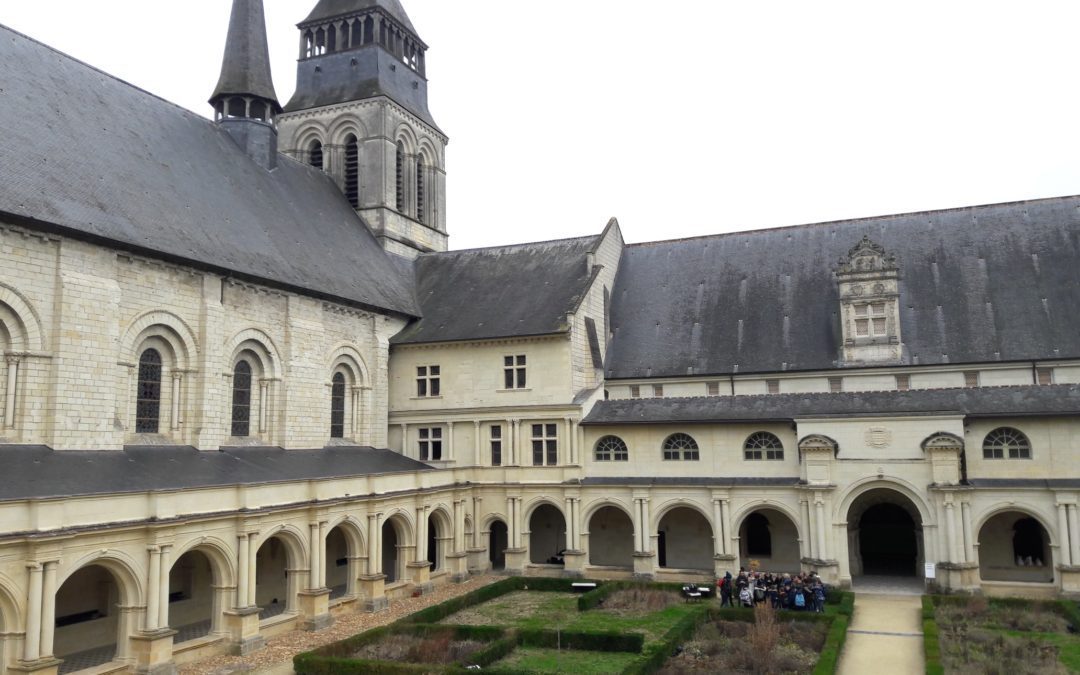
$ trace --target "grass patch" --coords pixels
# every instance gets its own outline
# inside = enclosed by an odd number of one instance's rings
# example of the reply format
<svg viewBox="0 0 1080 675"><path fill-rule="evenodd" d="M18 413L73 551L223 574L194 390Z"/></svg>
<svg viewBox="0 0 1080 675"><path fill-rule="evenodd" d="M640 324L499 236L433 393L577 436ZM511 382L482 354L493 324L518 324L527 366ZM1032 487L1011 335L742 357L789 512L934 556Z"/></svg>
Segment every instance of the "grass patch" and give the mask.
<svg viewBox="0 0 1080 675"><path fill-rule="evenodd" d="M485 643L475 640L458 640L453 638L452 634L444 634L418 639L414 636L401 634L389 635L381 640L360 646L350 657L356 659L433 664L449 664L468 661L474 654L487 647Z"/></svg>
<svg viewBox="0 0 1080 675"><path fill-rule="evenodd" d="M622 652L603 652L530 648L518 648L505 658L497 662L484 671L497 673L501 670L535 673L573 673L577 675L615 675L623 673L640 655Z"/></svg>
<svg viewBox="0 0 1080 675"><path fill-rule="evenodd" d="M551 629L560 625L564 626L578 617L577 596L567 593L532 591L516 591L461 610L443 619L441 623L450 625L503 626L530 629Z"/></svg>

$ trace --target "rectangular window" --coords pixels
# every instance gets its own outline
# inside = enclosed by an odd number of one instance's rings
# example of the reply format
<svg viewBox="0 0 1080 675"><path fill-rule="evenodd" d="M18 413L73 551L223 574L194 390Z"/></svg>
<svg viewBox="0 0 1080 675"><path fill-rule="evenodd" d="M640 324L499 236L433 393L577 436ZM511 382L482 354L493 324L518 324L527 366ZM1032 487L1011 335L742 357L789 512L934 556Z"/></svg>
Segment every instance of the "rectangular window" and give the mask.
<svg viewBox="0 0 1080 675"><path fill-rule="evenodd" d="M1053 368L1037 368L1037 381L1039 385L1049 385L1053 384Z"/></svg>
<svg viewBox="0 0 1080 675"><path fill-rule="evenodd" d="M630 387L630 394L631 398L641 398L640 386L634 385Z"/></svg>
<svg viewBox="0 0 1080 675"><path fill-rule="evenodd" d="M422 461L441 461L443 457L442 450L442 428L423 428L419 429L419 459Z"/></svg>
<svg viewBox="0 0 1080 675"><path fill-rule="evenodd" d="M511 389L523 389L527 387L526 366L526 355L504 356L504 388L508 390Z"/></svg>
<svg viewBox="0 0 1080 675"><path fill-rule="evenodd" d="M780 381L777 379L768 379L766 381L768 394L780 394Z"/></svg>
<svg viewBox="0 0 1080 675"><path fill-rule="evenodd" d="M964 373L965 383L965 387L972 388L979 386L979 371L968 371Z"/></svg>
<svg viewBox="0 0 1080 675"><path fill-rule="evenodd" d="M707 396L720 396L720 382L708 382L707 385Z"/></svg>
<svg viewBox="0 0 1080 675"><path fill-rule="evenodd" d="M839 393L843 391L843 377L828 377L830 392L833 393Z"/></svg>
<svg viewBox="0 0 1080 675"><path fill-rule="evenodd" d="M895 375L896 383L896 389L899 391L906 391L910 390L910 375Z"/></svg>
<svg viewBox="0 0 1080 675"><path fill-rule="evenodd" d="M493 425L490 429L491 466L502 466L502 427L499 425Z"/></svg>
<svg viewBox="0 0 1080 675"><path fill-rule="evenodd" d="M440 366L422 366L417 368L417 397L439 397L441 394L441 370Z"/></svg>
<svg viewBox="0 0 1080 675"><path fill-rule="evenodd" d="M855 325L857 337L884 337L888 335L886 309L886 303L874 303L870 304L855 305Z"/></svg>
<svg viewBox="0 0 1080 675"><path fill-rule="evenodd" d="M663 385L653 385L653 396L661 399L664 395L664 389Z"/></svg>
<svg viewBox="0 0 1080 675"><path fill-rule="evenodd" d="M532 433L533 466L553 466L558 464L557 424L532 424Z"/></svg>

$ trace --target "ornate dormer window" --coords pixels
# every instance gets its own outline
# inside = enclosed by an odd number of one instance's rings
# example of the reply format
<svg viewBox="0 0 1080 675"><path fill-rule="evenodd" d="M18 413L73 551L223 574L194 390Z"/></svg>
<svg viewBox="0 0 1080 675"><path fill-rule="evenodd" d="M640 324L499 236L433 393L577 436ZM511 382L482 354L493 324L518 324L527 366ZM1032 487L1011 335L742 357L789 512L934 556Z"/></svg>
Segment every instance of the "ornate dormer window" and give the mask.
<svg viewBox="0 0 1080 675"><path fill-rule="evenodd" d="M902 359L902 348L899 311L899 270L895 257L887 254L884 248L865 237L850 251L846 259L841 260L837 271L843 332L843 360L845 364L878 363L899 363Z"/></svg>

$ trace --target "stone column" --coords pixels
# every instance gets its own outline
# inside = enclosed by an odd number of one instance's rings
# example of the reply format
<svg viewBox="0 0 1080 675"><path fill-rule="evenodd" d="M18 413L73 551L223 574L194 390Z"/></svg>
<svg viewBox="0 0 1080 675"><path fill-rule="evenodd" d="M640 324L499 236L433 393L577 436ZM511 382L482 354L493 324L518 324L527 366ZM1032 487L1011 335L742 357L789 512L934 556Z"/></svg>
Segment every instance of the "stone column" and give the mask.
<svg viewBox="0 0 1080 675"><path fill-rule="evenodd" d="M1073 564L1080 563L1080 521L1078 521L1078 513L1076 504L1068 504L1070 553Z"/></svg>
<svg viewBox="0 0 1080 675"><path fill-rule="evenodd" d="M521 460L519 455L520 445L520 440L519 436L521 420L515 419L511 421L512 425L511 429L510 440L511 453L509 465L514 466L521 466Z"/></svg>
<svg viewBox="0 0 1080 675"><path fill-rule="evenodd" d="M159 628L165 629L169 627L169 605L171 561L171 545L162 545L160 548L160 554L159 558L160 570L159 577L160 581L159 590L159 609L158 624Z"/></svg>
<svg viewBox="0 0 1080 675"><path fill-rule="evenodd" d="M713 521L714 543L714 556L721 556L725 554L724 543L726 536L723 523L722 508L722 501L719 499L713 499Z"/></svg>
<svg viewBox="0 0 1080 675"><path fill-rule="evenodd" d="M477 419L474 423L474 455L473 464L478 466L481 465L485 465L489 462L482 461L481 448L481 422Z"/></svg>
<svg viewBox="0 0 1080 675"><path fill-rule="evenodd" d="M5 398L5 428L10 429L15 429L15 417L16 395L18 379L18 374L20 359L15 356L9 356L6 358L7 366L6 395Z"/></svg>
<svg viewBox="0 0 1080 675"><path fill-rule="evenodd" d="M465 500L454 500L454 553L460 553L465 551L465 507L466 503Z"/></svg>
<svg viewBox="0 0 1080 675"><path fill-rule="evenodd" d="M949 561L955 563L959 560L958 545L956 527L955 505L950 501L945 503L946 526L947 546Z"/></svg>
<svg viewBox="0 0 1080 675"><path fill-rule="evenodd" d="M378 574L378 565L376 562L377 551L378 547L377 542L379 534L376 522L377 516L369 513L368 518L367 554L366 571L366 575L371 576Z"/></svg>
<svg viewBox="0 0 1080 675"><path fill-rule="evenodd" d="M481 548L481 533L480 518L482 498L478 497L473 497L473 510L472 514L473 518L473 539L472 544L473 548Z"/></svg>
<svg viewBox="0 0 1080 675"><path fill-rule="evenodd" d="M404 423L400 425L402 439L401 444L401 454L405 456L409 456L408 447L408 424Z"/></svg>
<svg viewBox="0 0 1080 675"><path fill-rule="evenodd" d="M424 552L426 548L427 540L427 532L428 522L427 507L423 506L417 506L416 511L415 544L415 556L417 561L424 559Z"/></svg>
<svg viewBox="0 0 1080 675"><path fill-rule="evenodd" d="M351 408L350 421L351 435L359 443L363 445L366 441L361 438L361 432L359 424L360 416L360 406L362 388L355 386L351 388ZM373 442L369 444L375 445Z"/></svg>
<svg viewBox="0 0 1080 675"><path fill-rule="evenodd" d="M315 590L320 588L319 579L319 568L321 564L322 553L321 550L321 543L319 539L319 522L311 522L309 525L309 545L310 549L309 560L309 590Z"/></svg>
<svg viewBox="0 0 1080 675"><path fill-rule="evenodd" d="M732 542L737 534L732 530L730 499L721 499L721 508L724 534L723 547L724 554L729 556L732 555Z"/></svg>
<svg viewBox="0 0 1080 675"><path fill-rule="evenodd" d="M174 370L172 373L172 401L171 428L175 431L180 429L181 423L181 401L182 381L183 375L181 371Z"/></svg>
<svg viewBox="0 0 1080 675"><path fill-rule="evenodd" d="M574 503L576 499L568 496L565 501L566 537L566 548L574 551L579 550L579 544L577 540L578 526L574 514Z"/></svg>
<svg viewBox="0 0 1080 675"><path fill-rule="evenodd" d="M961 508L964 548L964 563L975 563L974 546L974 536L971 512L971 506L969 502L962 502Z"/></svg>
<svg viewBox="0 0 1080 675"><path fill-rule="evenodd" d="M816 552L820 560L828 560L826 541L825 512L824 503L819 495L815 501L816 535L817 533Z"/></svg>
<svg viewBox="0 0 1080 675"><path fill-rule="evenodd" d="M248 557L249 553L248 538L248 534L240 534L238 537L238 563L237 567L238 579L236 594L236 608L242 608L247 607L248 587L250 581L248 577L249 572Z"/></svg>
<svg viewBox="0 0 1080 675"><path fill-rule="evenodd" d="M640 499L635 497L633 509L633 524L635 536L635 553L640 553L643 549L642 543L643 539L643 527L640 504Z"/></svg>
<svg viewBox="0 0 1080 675"><path fill-rule="evenodd" d="M26 630L24 638L24 661L36 661L40 656L40 640L42 629L42 605L43 583L43 572L41 564L35 562L27 564L29 574L28 597L26 624Z"/></svg>
<svg viewBox="0 0 1080 675"><path fill-rule="evenodd" d="M248 584L247 607L252 607L256 606L257 574L257 555L259 546L258 537L258 533L253 532L249 534L248 541L249 550L248 561L248 574L249 582Z"/></svg>
<svg viewBox="0 0 1080 675"><path fill-rule="evenodd" d="M319 589L327 588L326 581L327 557L326 548L326 544L328 521L319 521L319 546L322 563L319 567L318 573L319 579Z"/></svg>
<svg viewBox="0 0 1080 675"><path fill-rule="evenodd" d="M56 596L57 588L57 569L58 561L49 561L44 563L41 623L40 656L48 658L53 656L54 648Z"/></svg>
<svg viewBox="0 0 1080 675"><path fill-rule="evenodd" d="M568 417L564 419L566 431L565 440L565 444L566 448L563 463L570 465L575 463L573 440L574 436L573 429L573 424L571 418Z"/></svg>
<svg viewBox="0 0 1080 675"><path fill-rule="evenodd" d="M810 533L815 532L810 516L809 499L802 499L800 502L800 514L805 534L805 541L807 549L804 553L810 558L817 558L816 548L814 544L815 535Z"/></svg>
<svg viewBox="0 0 1080 675"><path fill-rule="evenodd" d="M448 460L452 460L456 459L454 436L454 432L455 422L451 421L447 421L447 451L444 459Z"/></svg>
<svg viewBox="0 0 1080 675"><path fill-rule="evenodd" d="M1058 542L1059 540L1058 554L1060 565L1069 566L1073 564L1071 556L1071 548L1069 543L1070 533L1068 514L1068 508L1066 504L1057 503L1058 519Z"/></svg>
<svg viewBox="0 0 1080 675"><path fill-rule="evenodd" d="M266 432L268 422L267 418L269 409L268 404L270 385L270 381L266 379L260 379L260 386L259 414L258 429L259 433L262 434Z"/></svg>
<svg viewBox="0 0 1080 675"><path fill-rule="evenodd" d="M160 549L156 545L148 548L149 556L149 582L147 590L147 601L144 625L146 632L152 632L158 629L160 595L159 590L161 583Z"/></svg>

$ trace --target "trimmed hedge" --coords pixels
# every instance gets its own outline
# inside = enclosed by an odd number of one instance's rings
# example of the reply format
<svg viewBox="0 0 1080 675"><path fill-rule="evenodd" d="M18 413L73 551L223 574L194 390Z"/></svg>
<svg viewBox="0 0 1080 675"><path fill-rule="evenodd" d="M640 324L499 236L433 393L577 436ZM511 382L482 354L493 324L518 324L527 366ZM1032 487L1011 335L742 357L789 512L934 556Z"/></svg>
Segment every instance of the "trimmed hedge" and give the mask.
<svg viewBox="0 0 1080 675"><path fill-rule="evenodd" d="M817 663L813 671L813 675L831 675L836 672L841 652L846 640L850 619L849 615L841 614L834 617L830 626Z"/></svg>
<svg viewBox="0 0 1080 675"><path fill-rule="evenodd" d="M537 591L560 592L572 592L572 584L580 581L575 579L566 579L535 577L510 577L437 605L433 606L401 619L396 623L419 623L434 624L464 609L489 601L506 594L525 589Z"/></svg>
<svg viewBox="0 0 1080 675"><path fill-rule="evenodd" d="M641 653L644 643L644 635L640 633L623 633L611 631L574 632L543 630L522 630L518 632L520 646L539 648L555 648L572 649L581 651L616 652Z"/></svg>
<svg viewBox="0 0 1080 675"><path fill-rule="evenodd" d="M660 669L672 655L678 645L689 639L708 616L708 607L703 605L699 608L685 615L664 635L662 640L649 646L643 650L643 658L625 670L622 675L650 675Z"/></svg>

